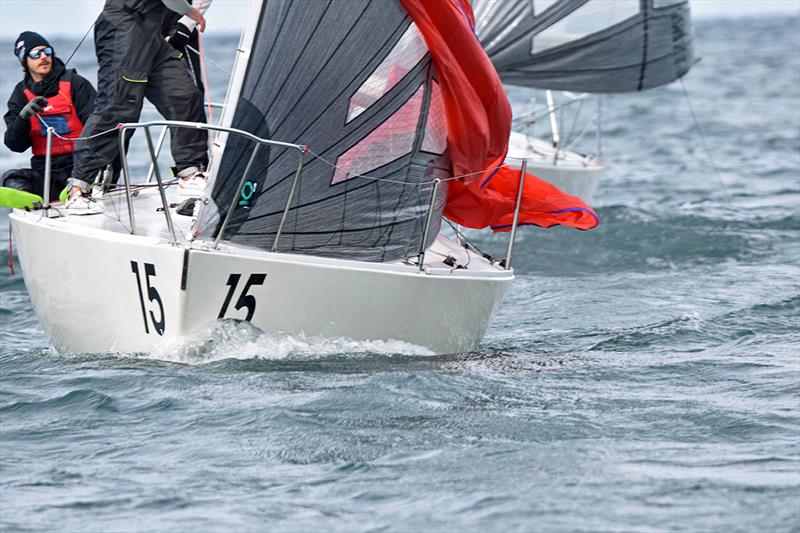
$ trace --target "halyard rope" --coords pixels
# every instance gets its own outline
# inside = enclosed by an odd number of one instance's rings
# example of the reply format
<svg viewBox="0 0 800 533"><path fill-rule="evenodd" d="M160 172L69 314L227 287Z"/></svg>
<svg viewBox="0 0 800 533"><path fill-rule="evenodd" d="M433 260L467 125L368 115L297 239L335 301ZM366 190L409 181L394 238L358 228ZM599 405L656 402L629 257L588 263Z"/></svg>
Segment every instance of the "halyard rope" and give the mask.
<svg viewBox="0 0 800 533"><path fill-rule="evenodd" d="M207 72L205 65L205 58L202 52L202 35L198 32L198 51L196 51L200 60L201 73L203 78L204 89L204 93L206 97L208 112L207 123L213 125L213 111L210 88L208 81ZM209 136L209 141L213 144L216 137L216 132L213 130ZM189 49L193 50L192 48L187 45ZM190 59L189 62L191 64Z"/></svg>

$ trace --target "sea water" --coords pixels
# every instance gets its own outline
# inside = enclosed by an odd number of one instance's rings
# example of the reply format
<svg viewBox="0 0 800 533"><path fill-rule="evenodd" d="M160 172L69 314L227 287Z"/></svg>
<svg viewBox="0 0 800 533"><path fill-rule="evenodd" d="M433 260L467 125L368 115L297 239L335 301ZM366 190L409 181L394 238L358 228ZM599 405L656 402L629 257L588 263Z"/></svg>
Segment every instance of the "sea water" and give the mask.
<svg viewBox="0 0 800 533"><path fill-rule="evenodd" d="M336 531L798 531L800 519L800 19L791 17L699 21L695 29L699 61L684 82L640 94L605 98L603 159L608 168L593 204L603 223L594 231L522 229L515 250L516 283L478 352L439 356L406 344L263 334L247 325L219 324L208 342L193 349L127 356L55 354L32 311L22 276L0 268L0 528L8 530L127 531L331 530ZM228 70L235 37L206 40L211 60ZM4 102L18 77L12 56L2 53L0 95ZM94 81L92 44L83 46L70 64ZM223 98L227 74L209 65L213 98ZM478 246L501 249L506 237L475 234ZM24 164L26 156L0 151L2 170ZM8 262L8 222L3 212L0 262ZM525 107L530 93L511 90L514 107ZM72 50L76 39L55 43L59 50Z"/></svg>

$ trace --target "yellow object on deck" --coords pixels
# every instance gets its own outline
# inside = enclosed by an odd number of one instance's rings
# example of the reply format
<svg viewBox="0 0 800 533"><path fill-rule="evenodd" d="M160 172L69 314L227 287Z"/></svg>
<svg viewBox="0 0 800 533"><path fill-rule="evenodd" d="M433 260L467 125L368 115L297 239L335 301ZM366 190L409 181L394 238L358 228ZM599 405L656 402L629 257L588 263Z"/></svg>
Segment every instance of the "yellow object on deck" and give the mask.
<svg viewBox="0 0 800 533"><path fill-rule="evenodd" d="M26 208L31 209L43 206L45 202L41 196L31 193L8 187L0 187L0 207L13 208Z"/></svg>

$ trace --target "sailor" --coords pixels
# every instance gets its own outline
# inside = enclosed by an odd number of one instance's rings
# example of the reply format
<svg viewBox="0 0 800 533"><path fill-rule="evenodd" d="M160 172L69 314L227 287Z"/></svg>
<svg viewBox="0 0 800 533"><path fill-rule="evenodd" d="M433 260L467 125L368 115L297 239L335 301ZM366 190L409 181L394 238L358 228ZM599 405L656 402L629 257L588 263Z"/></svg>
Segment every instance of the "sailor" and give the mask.
<svg viewBox="0 0 800 533"><path fill-rule="evenodd" d="M48 125L58 136L52 136L51 153L51 178L50 199L55 199L65 186L73 167L73 141L62 139L80 136L84 124L94 108L96 91L90 83L73 69L66 69L64 64L55 54L54 48L44 37L35 32L25 31L20 34L14 42L14 53L22 66L24 77L14 88L8 102L8 110L3 117L7 128L4 137L4 144L14 152L23 152L32 147L31 169L12 169L2 175L2 186L8 187L43 196L45 158Z"/></svg>
<svg viewBox="0 0 800 533"><path fill-rule="evenodd" d="M118 123L135 122L139 119L144 98L148 99L167 120L203 122L202 97L181 60L181 54L161 37L161 27L167 8L196 22L201 33L206 28L203 14L184 0L106 0L105 7L95 23L95 47L98 60L98 92L95 110L87 121L83 133L84 139L76 143L67 209L99 211L86 195L98 172L112 161L118 152L118 136L112 133ZM191 128L171 128L171 149L179 181L179 196L198 196L205 186L204 168L208 162L206 130Z"/></svg>

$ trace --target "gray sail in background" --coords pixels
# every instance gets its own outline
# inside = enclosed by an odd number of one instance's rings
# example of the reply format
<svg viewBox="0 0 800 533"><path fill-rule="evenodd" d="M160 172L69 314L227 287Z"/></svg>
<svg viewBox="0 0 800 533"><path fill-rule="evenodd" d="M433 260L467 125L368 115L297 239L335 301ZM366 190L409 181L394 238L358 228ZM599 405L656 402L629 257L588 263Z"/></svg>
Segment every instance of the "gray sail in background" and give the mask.
<svg viewBox="0 0 800 533"><path fill-rule="evenodd" d="M430 201L433 178L447 176L445 119L429 54L420 33L397 0L375 2L368 0L318 0L311 2L268 0L261 7L246 69L230 126L264 138L309 146L310 150L278 243L278 250L370 261L390 261L417 254ZM297 166L297 150L262 147L246 190L238 191L239 182L255 145L250 141L230 135L219 162L212 193L215 213L226 213L233 197L238 203L223 236L225 240L266 249L272 248ZM427 242L437 234L447 187L441 188ZM207 236L219 230L219 215L213 228L203 228Z"/></svg>
<svg viewBox="0 0 800 533"><path fill-rule="evenodd" d="M509 84L545 89L600 93L639 91L667 84L685 75L694 63L692 27L688 0L472 0L476 23L476 32L504 82Z"/></svg>

